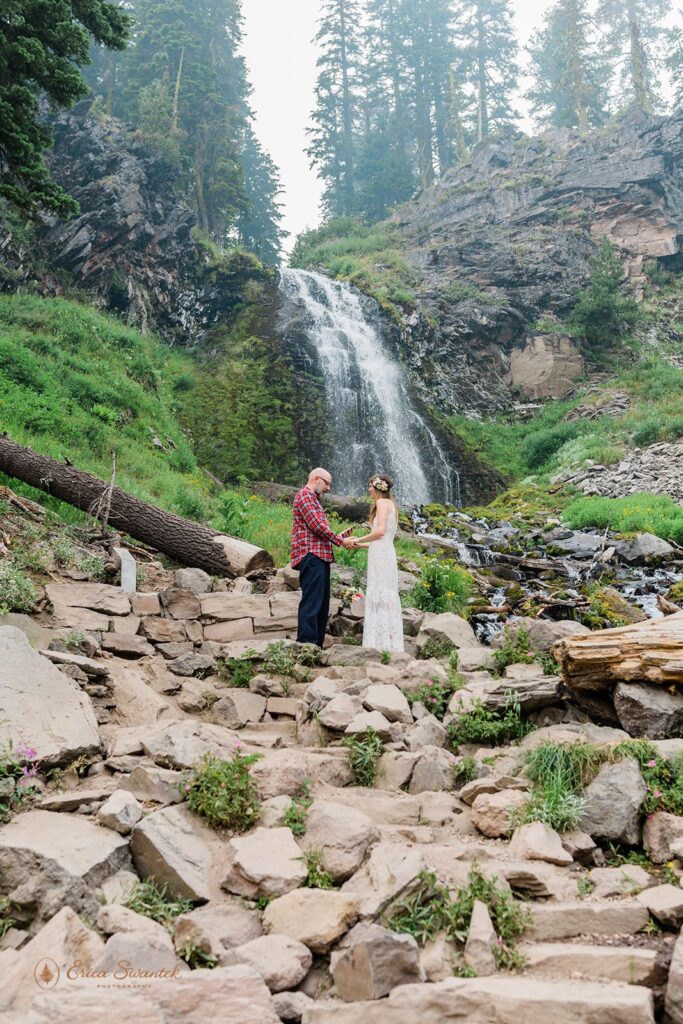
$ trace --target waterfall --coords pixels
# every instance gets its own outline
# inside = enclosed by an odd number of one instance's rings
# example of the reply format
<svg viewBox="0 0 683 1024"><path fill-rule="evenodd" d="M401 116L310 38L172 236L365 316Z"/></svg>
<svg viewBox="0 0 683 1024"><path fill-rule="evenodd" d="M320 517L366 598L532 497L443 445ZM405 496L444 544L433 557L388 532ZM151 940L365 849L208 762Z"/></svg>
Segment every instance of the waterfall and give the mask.
<svg viewBox="0 0 683 1024"><path fill-rule="evenodd" d="M310 271L287 269L281 272L280 289L297 308L299 325L308 351L304 356L323 379L330 430L330 454L326 463L334 478L333 488L337 493L360 494L365 493L370 474L383 471L393 478L400 503L422 504L432 501L459 502L458 472L450 465L434 434L411 402L400 365L386 352L382 339L378 314L373 316L364 309L359 293L347 284Z"/></svg>

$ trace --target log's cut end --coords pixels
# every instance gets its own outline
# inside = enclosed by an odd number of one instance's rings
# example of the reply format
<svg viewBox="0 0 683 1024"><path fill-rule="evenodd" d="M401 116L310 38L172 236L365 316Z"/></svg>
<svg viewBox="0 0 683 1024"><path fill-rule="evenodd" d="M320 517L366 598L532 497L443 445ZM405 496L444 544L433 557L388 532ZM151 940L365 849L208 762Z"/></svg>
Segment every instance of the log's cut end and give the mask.
<svg viewBox="0 0 683 1024"><path fill-rule="evenodd" d="M241 576L253 572L274 569L274 561L272 556L267 550L260 548L245 541L225 535L217 535L212 540L221 548L230 567L232 573L236 576Z"/></svg>
<svg viewBox="0 0 683 1024"><path fill-rule="evenodd" d="M569 689L597 690L610 688L620 682L648 682L667 686L676 685L683 687L683 612L676 613L623 626L564 638L553 644L551 651L561 668L564 682Z"/></svg>

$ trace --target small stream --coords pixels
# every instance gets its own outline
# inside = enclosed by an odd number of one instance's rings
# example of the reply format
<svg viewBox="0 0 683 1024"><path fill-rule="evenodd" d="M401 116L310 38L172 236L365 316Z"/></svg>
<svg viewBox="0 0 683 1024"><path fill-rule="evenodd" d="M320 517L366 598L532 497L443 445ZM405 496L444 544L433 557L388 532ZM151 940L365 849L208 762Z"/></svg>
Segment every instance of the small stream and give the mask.
<svg viewBox="0 0 683 1024"><path fill-rule="evenodd" d="M413 513L415 532L426 540L432 540L439 550L452 548L454 560L475 573L483 571L491 576L491 588L485 596L490 607L503 607L507 604L508 586L517 584L526 598L548 597L557 590L557 578L562 577L567 583L562 587L568 601L584 597L585 587L609 572L610 579L604 583L612 587L631 604L637 606L650 618L660 617L662 613L657 604L657 595L664 595L683 575L683 559L680 554L664 565L631 565L614 556L607 561L602 561L600 549L581 557L561 556L552 551L553 543L545 542L540 530L521 531L505 521L492 526L484 520L475 519L458 510L447 515L453 526L441 528L438 533L430 532L430 523L418 512ZM507 622L519 617L513 613L475 613L471 620L478 638L488 644ZM557 619L574 618L571 606L550 606L545 617ZM572 538L591 539L591 531L572 531ZM525 542L534 546L528 555L523 551ZM603 544L607 550L614 541L608 537Z"/></svg>

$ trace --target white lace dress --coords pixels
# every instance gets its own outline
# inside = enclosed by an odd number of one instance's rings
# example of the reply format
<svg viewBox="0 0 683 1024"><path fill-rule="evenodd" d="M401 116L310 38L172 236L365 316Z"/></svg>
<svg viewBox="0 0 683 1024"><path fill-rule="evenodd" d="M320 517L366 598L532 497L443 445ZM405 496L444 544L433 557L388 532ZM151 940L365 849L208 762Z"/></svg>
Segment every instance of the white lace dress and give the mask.
<svg viewBox="0 0 683 1024"><path fill-rule="evenodd" d="M404 651L402 613L398 590L398 570L394 541L397 530L397 516L393 505L389 510L385 536L368 544L368 563L363 640L363 647L371 647L381 651Z"/></svg>

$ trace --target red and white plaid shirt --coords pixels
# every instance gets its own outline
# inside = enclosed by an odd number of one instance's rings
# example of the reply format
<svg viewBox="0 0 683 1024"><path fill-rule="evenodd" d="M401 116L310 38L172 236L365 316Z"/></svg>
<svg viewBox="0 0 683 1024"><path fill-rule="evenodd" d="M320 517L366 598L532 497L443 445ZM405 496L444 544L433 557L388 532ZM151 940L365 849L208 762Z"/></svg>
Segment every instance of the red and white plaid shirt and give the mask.
<svg viewBox="0 0 683 1024"><path fill-rule="evenodd" d="M334 561L333 545L341 546L343 540L331 530L324 510L315 492L305 486L295 496L293 506L293 522L291 544L291 565L295 569L308 553L312 553L324 561L330 562Z"/></svg>

